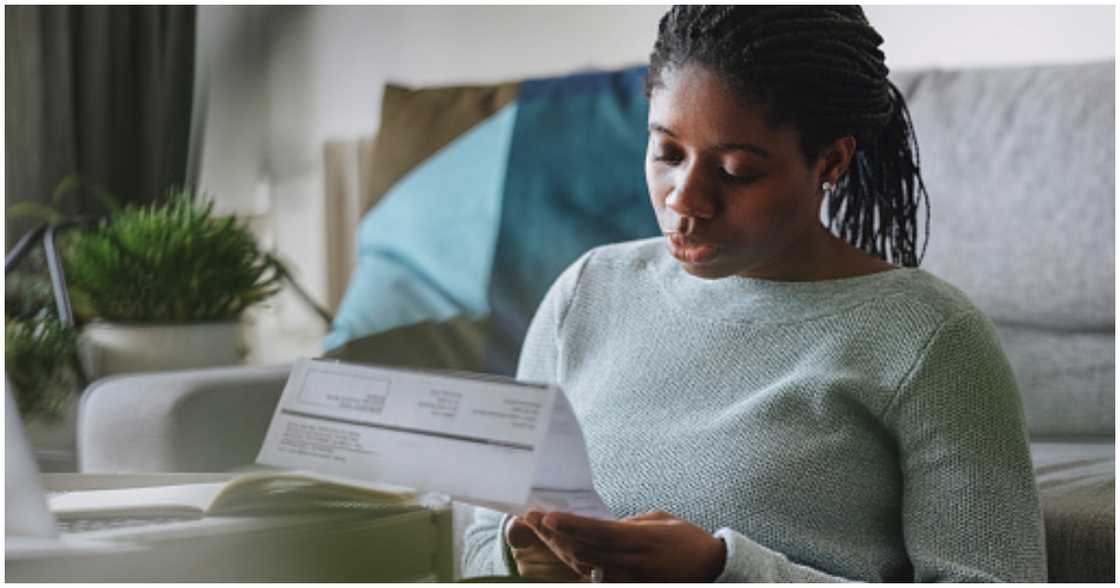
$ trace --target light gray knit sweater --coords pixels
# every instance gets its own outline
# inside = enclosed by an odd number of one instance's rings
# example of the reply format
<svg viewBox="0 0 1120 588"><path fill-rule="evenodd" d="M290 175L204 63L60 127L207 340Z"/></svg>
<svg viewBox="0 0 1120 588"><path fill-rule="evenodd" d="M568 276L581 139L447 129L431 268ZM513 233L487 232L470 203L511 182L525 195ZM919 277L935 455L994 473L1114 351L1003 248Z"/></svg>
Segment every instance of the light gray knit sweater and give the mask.
<svg viewBox="0 0 1120 588"><path fill-rule="evenodd" d="M596 488L617 517L655 510L668 511L723 537L728 550L722 581L1046 581L1044 532L1017 387L991 323L958 290L921 269L901 268L856 278L794 283L735 277L708 281L685 273L658 238L596 248L578 260L551 286L531 325L520 357L519 379L555 382L565 390L584 429ZM516 574L501 534L504 515L480 508L464 540L464 576Z"/></svg>

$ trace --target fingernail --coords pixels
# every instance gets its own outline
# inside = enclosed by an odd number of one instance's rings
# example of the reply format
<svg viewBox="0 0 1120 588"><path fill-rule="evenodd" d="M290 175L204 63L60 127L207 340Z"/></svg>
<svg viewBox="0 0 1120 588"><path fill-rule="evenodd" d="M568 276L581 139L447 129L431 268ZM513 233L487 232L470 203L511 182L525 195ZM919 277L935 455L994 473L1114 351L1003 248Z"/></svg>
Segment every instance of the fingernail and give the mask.
<svg viewBox="0 0 1120 588"><path fill-rule="evenodd" d="M532 543L532 531L519 526L511 527L507 536L507 541L511 548L520 548L529 547Z"/></svg>

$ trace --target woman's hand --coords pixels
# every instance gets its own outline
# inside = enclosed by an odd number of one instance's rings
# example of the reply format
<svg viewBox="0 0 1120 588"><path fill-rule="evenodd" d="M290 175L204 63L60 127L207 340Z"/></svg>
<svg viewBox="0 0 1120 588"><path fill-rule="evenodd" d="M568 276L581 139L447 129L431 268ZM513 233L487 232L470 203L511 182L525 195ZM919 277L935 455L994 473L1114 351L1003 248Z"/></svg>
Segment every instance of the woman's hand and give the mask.
<svg viewBox="0 0 1120 588"><path fill-rule="evenodd" d="M513 517L506 528L506 541L510 548L520 576L528 578L544 578L576 580L580 579L580 575L559 559L537 534L533 527L521 517ZM534 515L538 521L541 513L530 513L530 516Z"/></svg>
<svg viewBox="0 0 1120 588"><path fill-rule="evenodd" d="M664 512L652 512L617 521L609 521L583 517L567 513L553 512L542 516L532 512L525 520L558 558L585 578L590 578L592 568L601 567L606 581L628 582L643 581L710 582L717 578L724 568L725 548L722 541L693 524Z"/></svg>

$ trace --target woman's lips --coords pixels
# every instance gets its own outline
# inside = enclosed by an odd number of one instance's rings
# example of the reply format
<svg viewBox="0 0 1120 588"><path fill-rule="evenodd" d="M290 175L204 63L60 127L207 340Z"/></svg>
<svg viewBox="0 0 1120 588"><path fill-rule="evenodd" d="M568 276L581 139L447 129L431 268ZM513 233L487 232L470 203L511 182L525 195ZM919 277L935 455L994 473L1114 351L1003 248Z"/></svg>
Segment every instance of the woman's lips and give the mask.
<svg viewBox="0 0 1120 588"><path fill-rule="evenodd" d="M669 248L672 255L680 261L696 265L711 263L719 255L719 247L715 244L698 242L677 234L669 234L668 239Z"/></svg>

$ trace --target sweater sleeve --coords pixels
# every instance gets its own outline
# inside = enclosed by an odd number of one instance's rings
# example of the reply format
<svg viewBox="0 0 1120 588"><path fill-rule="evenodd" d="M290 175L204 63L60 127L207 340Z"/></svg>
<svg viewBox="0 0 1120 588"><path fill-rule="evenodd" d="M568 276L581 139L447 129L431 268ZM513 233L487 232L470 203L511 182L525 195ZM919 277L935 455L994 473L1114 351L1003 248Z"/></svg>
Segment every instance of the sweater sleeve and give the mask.
<svg viewBox="0 0 1120 588"><path fill-rule="evenodd" d="M912 564L915 582L985 582L992 581L1043 582L1047 581L1044 531L1021 402L1015 381L992 324L978 311L967 311L944 323L933 335L900 385L882 417L897 438L903 489L901 518L905 545ZM833 582L845 580L799 564L726 527L715 534L726 544L726 565L717 582Z"/></svg>
<svg viewBox="0 0 1120 588"><path fill-rule="evenodd" d="M810 567L794 563L784 555L759 544L742 534L727 528L722 528L714 534L724 541L725 549L725 566L723 571L716 579L716 583L734 583L759 582L776 583L797 582L801 583L824 582L834 583L849 581L843 578L834 576Z"/></svg>
<svg viewBox="0 0 1120 588"><path fill-rule="evenodd" d="M517 575L510 550L504 539L503 530L510 517L506 514L482 507L475 507L473 523L464 531L462 562L462 575L466 578L482 576L502 576Z"/></svg>
<svg viewBox="0 0 1120 588"><path fill-rule="evenodd" d="M539 306L530 324L522 347L517 374L518 380L542 383L558 383L557 367L559 350L558 338L560 327L585 266L593 252L588 252L567 268L552 285ZM465 530L462 567L464 577L504 575L518 575L502 530L511 517L482 507L475 509L474 522Z"/></svg>
<svg viewBox="0 0 1120 588"><path fill-rule="evenodd" d="M971 310L946 322L931 338L923 354L901 384L884 416L898 441L899 461L903 480L902 517L905 545L914 569L914 581L980 582L985 581L1047 582L1046 553L1041 507L1029 452L1029 442L1019 392L1010 367L1002 350L993 324L978 311Z"/></svg>

